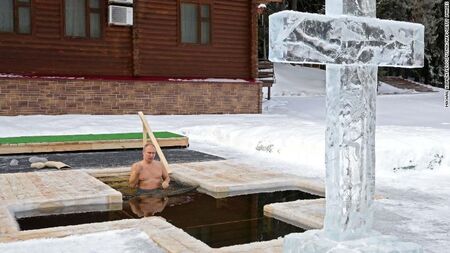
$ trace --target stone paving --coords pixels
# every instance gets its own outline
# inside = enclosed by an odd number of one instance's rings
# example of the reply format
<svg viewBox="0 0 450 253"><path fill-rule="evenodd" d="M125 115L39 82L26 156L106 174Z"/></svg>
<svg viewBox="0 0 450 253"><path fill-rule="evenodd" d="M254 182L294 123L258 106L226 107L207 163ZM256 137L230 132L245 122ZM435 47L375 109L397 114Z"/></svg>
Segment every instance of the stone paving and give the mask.
<svg viewBox="0 0 450 253"><path fill-rule="evenodd" d="M263 169L231 160L224 160L220 161L214 161L198 163L192 163L174 164L170 166L173 171L172 175L176 179L189 184L195 184L199 186L199 190L217 198L262 192L266 192L288 190L298 190L321 196L324 195L325 189L322 181L314 179L281 173L277 173L272 170Z"/></svg>
<svg viewBox="0 0 450 253"><path fill-rule="evenodd" d="M19 240L28 240L42 238L58 238L73 235L78 235L99 232L132 228L141 230L146 233L153 242L166 251L174 253L183 252L206 252L235 253L239 252L243 253L250 252L282 252L282 239L273 240L264 242L259 242L248 244L225 247L217 249L210 248L209 246L199 240L192 237L180 229L170 224L160 217L148 217L137 220L133 219L80 225L24 231L17 233L8 234L0 237L0 243L4 243L13 242Z"/></svg>
<svg viewBox="0 0 450 253"><path fill-rule="evenodd" d="M72 235L76 235L115 230L131 228L139 229L147 234L150 239L169 252L206 252L211 251L211 248L202 242L192 237L180 229L175 227L160 217L147 217L149 218L123 220L117 221L70 226L50 228L37 230L22 231L18 233L3 235L0 239L2 243L20 240L27 240L41 238L57 238Z"/></svg>
<svg viewBox="0 0 450 253"><path fill-rule="evenodd" d="M199 186L198 190L216 198L220 198L245 194L290 190L299 190L323 197L325 193L325 188L322 180L275 172L272 170L263 169L247 164L230 160L219 160L217 161L210 161L202 162L169 164L172 170L171 177L178 181L191 185ZM130 167L120 167L116 168L108 168L83 170L91 175L97 177L102 177L110 175L128 175L130 171Z"/></svg>
<svg viewBox="0 0 450 253"><path fill-rule="evenodd" d="M162 219L158 217L153 217L136 220L125 220L25 231L19 231L14 215L18 213L24 213L36 211L46 213L70 212L70 207L80 205L88 208L100 204L108 205L104 208L115 209L122 200L122 195L98 180L93 176L112 174L126 174L130 172L128 167L120 168L77 170L0 174L0 242L6 242L47 237L62 237L75 234L83 234L117 229L138 228L148 234L150 239L168 252L281 252L283 239L213 249ZM324 192L323 182L254 167L249 165L230 160L220 160L198 163L170 164L173 171L172 177L183 182L199 186L201 190L216 197L222 197L259 192L265 192L277 190L300 190L323 196ZM274 203L275 207L268 207L267 213L276 213L281 220L287 215L276 211L283 210L289 212L290 208L278 207Z"/></svg>
<svg viewBox="0 0 450 253"><path fill-rule="evenodd" d="M264 206L264 216L272 217L287 223L300 227L304 229L317 229L322 228L325 214L325 199L321 199L305 200L300 200L288 202L280 203L275 203Z"/></svg>
<svg viewBox="0 0 450 253"><path fill-rule="evenodd" d="M11 220L13 213L35 210L45 213L54 213L62 211L67 207L72 206L87 206L96 204L111 205L122 203L122 194L86 173L81 171L54 171L50 172L38 172L7 174L0 174L0 225L0 234L6 233L19 230L14 218Z"/></svg>
<svg viewBox="0 0 450 253"><path fill-rule="evenodd" d="M269 204L264 206L264 216L272 217L287 223L307 230L312 229L322 229L325 215L325 202L326 204L324 197L319 199L305 200L300 200L288 202L278 203ZM385 197L379 195L375 195L375 201L377 201Z"/></svg>

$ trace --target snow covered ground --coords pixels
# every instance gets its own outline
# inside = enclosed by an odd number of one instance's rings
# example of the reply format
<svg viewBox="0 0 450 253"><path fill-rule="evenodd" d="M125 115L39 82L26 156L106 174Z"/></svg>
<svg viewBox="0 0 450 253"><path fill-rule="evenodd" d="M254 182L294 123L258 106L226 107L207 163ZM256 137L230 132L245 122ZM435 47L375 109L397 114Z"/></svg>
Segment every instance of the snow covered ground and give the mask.
<svg viewBox="0 0 450 253"><path fill-rule="evenodd" d="M164 253L153 241L148 238L147 234L137 229L129 229L127 230L117 230L80 235L69 236L64 238L52 239L39 239L15 242L6 244L0 244L0 252L5 253L22 253L26 252L41 253L72 253L76 252L85 253L116 252L127 253Z"/></svg>
<svg viewBox="0 0 450 253"><path fill-rule="evenodd" d="M392 234L404 240L416 242L424 246L427 252L447 252L450 247L450 217L448 213L450 207L450 109L444 107L444 95L442 89L432 93L419 93L401 90L382 84L381 94L377 98L376 163L377 194L384 195L377 209L377 217L389 214L389 218L375 223L375 228L386 234ZM267 168L305 176L323 178L325 174L324 161L324 139L325 99L323 95L324 83L324 72L320 70L287 66L281 66L282 76L286 79L296 80L297 85L285 84L280 77L280 67L275 65L277 79L272 100L263 102L263 115L189 115L151 116L147 117L153 130L169 130L189 136L192 149L222 156L231 159L238 159ZM32 116L0 117L0 137L12 136L128 132L141 131L141 125L137 115L100 116L86 115L73 115L47 116ZM302 72L292 74L294 69Z"/></svg>

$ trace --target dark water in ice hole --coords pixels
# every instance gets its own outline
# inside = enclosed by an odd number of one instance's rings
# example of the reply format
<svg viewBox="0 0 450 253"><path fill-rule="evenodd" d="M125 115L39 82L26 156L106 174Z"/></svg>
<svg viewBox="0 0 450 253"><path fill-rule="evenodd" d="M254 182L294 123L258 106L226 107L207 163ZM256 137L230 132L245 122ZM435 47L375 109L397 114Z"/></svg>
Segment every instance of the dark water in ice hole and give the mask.
<svg viewBox="0 0 450 253"><path fill-rule="evenodd" d="M112 180L104 178L104 182L123 193L124 199L122 210L114 211L80 213L30 217L17 219L21 230L26 230L60 226L81 224L143 217L148 216L161 216L175 226L182 229L189 234L214 248L260 241L265 241L275 239L293 232L303 232L304 230L272 218L265 217L263 213L263 206L270 203L292 201L300 199L311 199L319 197L298 191L287 191L246 195L216 199L208 195L200 193L195 190L178 195L166 197L152 197L148 196L132 197L135 191L126 186L123 180ZM175 192L183 191L182 186L172 181L170 188Z"/></svg>

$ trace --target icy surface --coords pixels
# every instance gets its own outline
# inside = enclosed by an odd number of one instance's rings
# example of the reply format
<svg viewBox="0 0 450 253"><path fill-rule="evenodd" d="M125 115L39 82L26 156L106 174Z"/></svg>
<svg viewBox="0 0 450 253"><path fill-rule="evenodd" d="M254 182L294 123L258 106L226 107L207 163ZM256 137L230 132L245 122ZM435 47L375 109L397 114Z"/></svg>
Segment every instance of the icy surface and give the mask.
<svg viewBox="0 0 450 253"><path fill-rule="evenodd" d="M316 68L305 67L300 65L293 65L285 63L274 63L275 82L271 89L271 97L302 96L321 96L325 95L325 81L326 77L325 70L323 70ZM413 90L397 88L387 83L379 81L378 84L378 95L409 94L418 93ZM264 97L267 97L267 89L263 89Z"/></svg>
<svg viewBox="0 0 450 253"><path fill-rule="evenodd" d="M269 27L270 46L269 59L274 62L308 63L325 64L364 65L418 67L423 66L424 42L424 26L420 24L383 20L374 18L346 16L328 16L290 11L283 11L270 16Z"/></svg>
<svg viewBox="0 0 450 253"><path fill-rule="evenodd" d="M338 241L331 240L323 234L323 231L319 230L310 230L303 233L296 233L287 235L284 239L283 253L376 253L422 253L423 249L415 244L406 242L400 242L396 237L383 235L376 232L373 232L366 237L358 240Z"/></svg>
<svg viewBox="0 0 450 253"><path fill-rule="evenodd" d="M373 221L373 200L375 184L375 110L377 79L377 69L370 66L362 67L343 67L332 65L327 67L327 86L326 107L327 111L325 151L326 161L326 173L327 177L326 184L326 213L324 225L325 231L329 237L338 240L354 239L363 236L371 229Z"/></svg>
<svg viewBox="0 0 450 253"><path fill-rule="evenodd" d="M101 253L160 253L164 252L142 231L133 229L127 230L117 230L81 235L70 236L62 238L52 239L40 239L7 243L0 243L0 252L5 253L21 253L25 252L42 253L54 253L71 252L86 253L90 252Z"/></svg>
<svg viewBox="0 0 450 253"><path fill-rule="evenodd" d="M424 54L424 27L419 24L380 20L375 18L376 0L326 0L326 16L322 15L285 11L270 16L270 44L269 59L274 62L307 63L327 64L326 77L326 134L325 138L326 186L326 212L323 231L317 232L322 236L310 238L299 235L293 244L285 240L284 252L371 252L384 243L377 238L369 245L361 245L354 251L354 245L347 250L335 245L324 245L325 240L340 241L353 240L368 237L372 230L373 218L373 202L375 187L375 120L377 85L377 66L389 66L418 67L423 66ZM385 252L394 252L396 243L391 247L387 246ZM408 252L400 244L399 252Z"/></svg>

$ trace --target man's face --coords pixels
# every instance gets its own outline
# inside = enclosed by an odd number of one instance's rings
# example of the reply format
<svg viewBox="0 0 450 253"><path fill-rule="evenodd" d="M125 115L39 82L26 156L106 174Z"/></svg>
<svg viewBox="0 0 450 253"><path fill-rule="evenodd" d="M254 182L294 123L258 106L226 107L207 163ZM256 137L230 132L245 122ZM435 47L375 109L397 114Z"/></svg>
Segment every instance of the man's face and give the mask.
<svg viewBox="0 0 450 253"><path fill-rule="evenodd" d="M145 161L150 163L151 162L152 162L155 156L156 152L155 148L153 146L149 145L150 146L147 146L143 152L143 157Z"/></svg>

